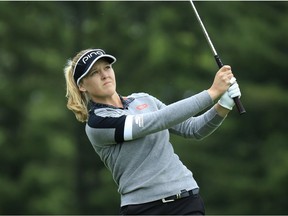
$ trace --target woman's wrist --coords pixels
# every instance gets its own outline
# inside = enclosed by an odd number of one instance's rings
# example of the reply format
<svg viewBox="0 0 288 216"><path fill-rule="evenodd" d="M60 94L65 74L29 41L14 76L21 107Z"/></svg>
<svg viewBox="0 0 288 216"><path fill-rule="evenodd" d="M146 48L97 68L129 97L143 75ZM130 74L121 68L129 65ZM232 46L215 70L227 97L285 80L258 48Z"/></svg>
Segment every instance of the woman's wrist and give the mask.
<svg viewBox="0 0 288 216"><path fill-rule="evenodd" d="M214 106L216 111L217 111L218 115L222 117L226 117L227 115L230 111L230 110L223 107L218 103L217 102Z"/></svg>

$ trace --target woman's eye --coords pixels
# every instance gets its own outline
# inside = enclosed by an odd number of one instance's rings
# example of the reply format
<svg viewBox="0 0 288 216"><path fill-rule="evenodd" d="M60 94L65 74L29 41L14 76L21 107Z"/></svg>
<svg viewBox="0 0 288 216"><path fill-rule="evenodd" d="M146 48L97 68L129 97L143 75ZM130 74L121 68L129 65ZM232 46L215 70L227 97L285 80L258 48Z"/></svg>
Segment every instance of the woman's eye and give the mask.
<svg viewBox="0 0 288 216"><path fill-rule="evenodd" d="M92 76L98 73L98 71L92 71L90 74L90 76Z"/></svg>

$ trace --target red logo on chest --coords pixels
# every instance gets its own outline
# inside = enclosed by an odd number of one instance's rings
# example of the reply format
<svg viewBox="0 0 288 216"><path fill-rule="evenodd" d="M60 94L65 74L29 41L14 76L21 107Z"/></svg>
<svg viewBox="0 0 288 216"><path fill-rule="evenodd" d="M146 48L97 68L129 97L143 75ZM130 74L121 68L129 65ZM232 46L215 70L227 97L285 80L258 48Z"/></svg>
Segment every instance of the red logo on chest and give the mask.
<svg viewBox="0 0 288 216"><path fill-rule="evenodd" d="M142 110L148 107L148 104L142 104L137 106L136 107L137 110Z"/></svg>

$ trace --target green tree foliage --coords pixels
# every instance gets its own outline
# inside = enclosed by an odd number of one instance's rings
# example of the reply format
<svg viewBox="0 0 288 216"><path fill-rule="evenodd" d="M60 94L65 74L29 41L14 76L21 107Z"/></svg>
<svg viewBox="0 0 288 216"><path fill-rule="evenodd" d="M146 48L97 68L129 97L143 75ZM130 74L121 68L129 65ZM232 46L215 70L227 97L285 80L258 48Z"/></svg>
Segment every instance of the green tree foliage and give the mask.
<svg viewBox="0 0 288 216"><path fill-rule="evenodd" d="M66 109L65 88L63 68L68 58L73 57L78 51L91 47L102 48L115 55L118 60L114 67L117 76L118 92L124 96L134 92L147 92L157 97L167 104L209 88L217 68L209 47L188 1L170 2L134 1L43 2L0 2L0 101L0 214L117 214L119 207L119 196L116 185L111 176L98 157L86 137L83 124L78 123L72 113ZM170 137L176 152L187 167L191 169L201 188L201 193L205 201L208 214L287 214L288 148L287 122L286 113L288 108L287 93L287 80L288 20L288 2L215 2L194 2L219 54L225 64L230 64L242 90L242 101L248 113L240 117L235 109L229 116L218 131L206 139L199 142L174 136Z"/></svg>

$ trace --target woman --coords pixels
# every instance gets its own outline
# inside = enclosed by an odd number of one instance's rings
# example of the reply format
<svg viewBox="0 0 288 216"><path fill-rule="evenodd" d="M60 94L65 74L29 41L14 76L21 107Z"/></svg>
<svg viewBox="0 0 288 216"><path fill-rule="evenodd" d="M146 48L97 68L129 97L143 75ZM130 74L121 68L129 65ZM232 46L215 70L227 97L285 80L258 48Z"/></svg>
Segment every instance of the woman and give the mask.
<svg viewBox="0 0 288 216"><path fill-rule="evenodd" d="M71 60L69 60L64 70L67 88L67 107L75 113L77 120L86 123L86 133L91 143L103 162L111 172L119 188L118 190L121 196L121 214L152 214L156 215L165 214L205 214L204 204L199 194L199 188L193 177L192 172L183 165L178 156L174 153L172 145L169 141L169 132L188 138L202 139L210 134L218 128L234 105L233 97L241 96L240 90L231 70L230 66L224 66L216 73L213 83L210 88L190 97L167 106L151 95L144 93L134 93L127 97L123 97L117 93L115 76L112 65L117 60L114 56L106 54L102 49L88 49L80 52ZM196 117L195 115L209 106L212 106L208 111ZM213 101L220 97L219 101L213 107Z"/></svg>

